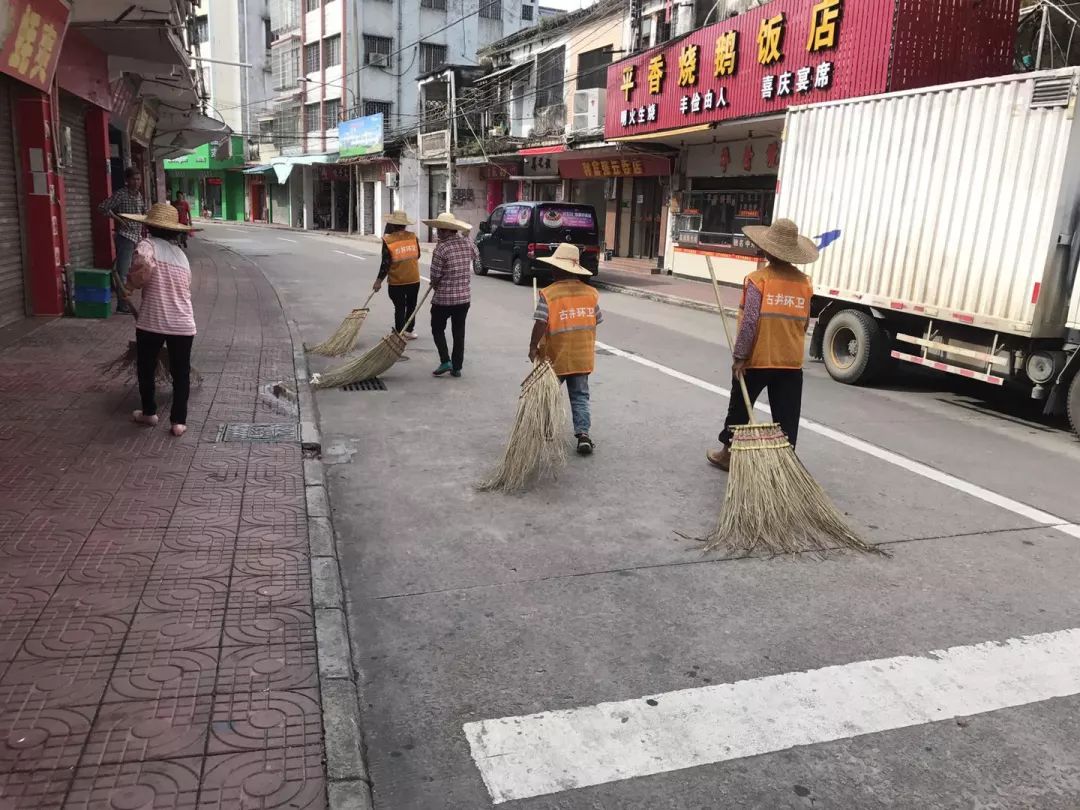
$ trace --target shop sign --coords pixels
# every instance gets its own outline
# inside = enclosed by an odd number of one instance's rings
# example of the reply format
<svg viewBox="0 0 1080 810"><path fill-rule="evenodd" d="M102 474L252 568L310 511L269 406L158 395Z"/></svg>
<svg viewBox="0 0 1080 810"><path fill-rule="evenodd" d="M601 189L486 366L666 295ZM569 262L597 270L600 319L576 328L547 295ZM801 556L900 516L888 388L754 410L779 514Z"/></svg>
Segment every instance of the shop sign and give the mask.
<svg viewBox="0 0 1080 810"><path fill-rule="evenodd" d="M157 119L155 114L146 103L142 103L132 119L130 130L130 138L143 146L149 145L156 127Z"/></svg>
<svg viewBox="0 0 1080 810"><path fill-rule="evenodd" d="M338 127L339 137L339 154L341 158L357 157L383 152L384 118L382 112L342 122Z"/></svg>
<svg viewBox="0 0 1080 810"><path fill-rule="evenodd" d="M523 172L525 176L538 176L543 177L558 174L559 158L553 158L549 155L535 155L533 156L525 156L523 164Z"/></svg>
<svg viewBox="0 0 1080 810"><path fill-rule="evenodd" d="M625 157L579 160L565 159L560 163L559 172L564 179L598 179L627 177L668 176L671 172L671 164L668 158L646 155L637 155Z"/></svg>
<svg viewBox="0 0 1080 810"><path fill-rule="evenodd" d="M0 4L0 70L46 93L51 85L59 57L70 13L70 4L61 0L7 0Z"/></svg>
<svg viewBox="0 0 1080 810"><path fill-rule="evenodd" d="M112 83L111 114L112 120L122 126L126 127L133 110L135 108L139 90L142 82L142 78L126 72Z"/></svg>
<svg viewBox="0 0 1080 810"><path fill-rule="evenodd" d="M672 45L653 50L610 66L608 74L608 99L604 136L618 137L781 111L788 106L881 92L886 87L893 8L893 0L776 0L766 5L707 28L700 29Z"/></svg>
<svg viewBox="0 0 1080 810"><path fill-rule="evenodd" d="M738 141L687 147L686 177L733 177L757 175L777 174L779 169L781 146L780 138L760 138Z"/></svg>

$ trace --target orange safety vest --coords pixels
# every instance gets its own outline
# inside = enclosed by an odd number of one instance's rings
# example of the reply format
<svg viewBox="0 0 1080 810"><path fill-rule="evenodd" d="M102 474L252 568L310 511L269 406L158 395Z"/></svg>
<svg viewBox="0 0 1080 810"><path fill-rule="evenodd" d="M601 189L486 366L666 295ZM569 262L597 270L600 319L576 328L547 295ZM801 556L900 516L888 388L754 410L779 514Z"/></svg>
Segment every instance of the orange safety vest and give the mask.
<svg viewBox="0 0 1080 810"><path fill-rule="evenodd" d="M389 285L396 286L419 283L420 279L419 262L420 248L417 236L412 232L398 231L384 235L383 241L391 256L391 263L388 276Z"/></svg>
<svg viewBox="0 0 1080 810"><path fill-rule="evenodd" d="M809 317L813 288L808 276L790 266L770 264L746 276L746 285L752 284L761 292L761 309L755 341L747 364L749 368L801 369L804 357L804 340ZM740 309L745 305L745 284Z"/></svg>
<svg viewBox="0 0 1080 810"><path fill-rule="evenodd" d="M582 282L574 280L555 282L539 292L548 305L548 330L545 346L545 355L551 362L557 376L593 373L595 360L596 315L599 296L596 290Z"/></svg>

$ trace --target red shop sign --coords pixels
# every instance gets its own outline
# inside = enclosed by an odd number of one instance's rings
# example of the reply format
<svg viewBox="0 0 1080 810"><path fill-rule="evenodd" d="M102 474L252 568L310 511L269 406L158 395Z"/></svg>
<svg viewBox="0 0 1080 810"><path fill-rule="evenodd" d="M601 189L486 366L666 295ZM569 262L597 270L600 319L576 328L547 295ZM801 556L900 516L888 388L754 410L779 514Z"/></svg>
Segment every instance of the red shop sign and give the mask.
<svg viewBox="0 0 1080 810"><path fill-rule="evenodd" d="M1009 72L1017 0L989 0L976 4L940 4L932 8L915 0L775 0L736 17L696 31L673 44L651 50L609 66L605 137L615 138L783 111L786 107Z"/></svg>
<svg viewBox="0 0 1080 810"><path fill-rule="evenodd" d="M628 155L620 157L611 157L599 159L561 159L559 165L559 173L561 177L569 179L588 179L622 177L666 176L671 174L671 161L663 157L643 155Z"/></svg>
<svg viewBox="0 0 1080 810"><path fill-rule="evenodd" d="M50 87L59 57L70 13L69 4L60 0L7 0L0 11L0 70L42 91L47 91Z"/></svg>

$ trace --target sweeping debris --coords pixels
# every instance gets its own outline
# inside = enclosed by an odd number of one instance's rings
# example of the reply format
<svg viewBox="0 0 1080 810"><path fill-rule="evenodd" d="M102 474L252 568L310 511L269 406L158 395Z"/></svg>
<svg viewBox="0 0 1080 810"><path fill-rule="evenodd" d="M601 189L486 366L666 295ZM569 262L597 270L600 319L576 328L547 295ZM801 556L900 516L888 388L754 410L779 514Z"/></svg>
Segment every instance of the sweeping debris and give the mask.
<svg viewBox="0 0 1080 810"><path fill-rule="evenodd" d="M355 347L361 327L370 311L369 305L375 293L374 290L360 308L354 309L348 314L334 333L324 341L312 347L305 346L306 351L313 354L331 357L337 357L349 353Z"/></svg>
<svg viewBox="0 0 1080 810"><path fill-rule="evenodd" d="M516 417L503 458L493 472L476 486L476 490L511 492L519 491L538 478L548 474L553 478L566 459L566 445L559 437L566 420L565 403L558 378L548 360L536 362L532 371L521 384Z"/></svg>
<svg viewBox="0 0 1080 810"><path fill-rule="evenodd" d="M370 350L361 356L327 372L313 374L309 383L316 389L334 388L371 379L387 371L402 357L406 344L404 335L408 332L415 318L431 291L430 285L424 295L400 332L392 331Z"/></svg>
<svg viewBox="0 0 1080 810"><path fill-rule="evenodd" d="M734 427L726 494L715 530L705 538L705 551L722 550L733 554L748 555L763 551L773 555L809 552L821 555L838 548L885 554L882 550L867 544L852 531L826 494L802 464L778 423L757 423L744 379L739 377L739 386L751 424ZM729 347L733 344L710 256L708 263L716 298Z"/></svg>

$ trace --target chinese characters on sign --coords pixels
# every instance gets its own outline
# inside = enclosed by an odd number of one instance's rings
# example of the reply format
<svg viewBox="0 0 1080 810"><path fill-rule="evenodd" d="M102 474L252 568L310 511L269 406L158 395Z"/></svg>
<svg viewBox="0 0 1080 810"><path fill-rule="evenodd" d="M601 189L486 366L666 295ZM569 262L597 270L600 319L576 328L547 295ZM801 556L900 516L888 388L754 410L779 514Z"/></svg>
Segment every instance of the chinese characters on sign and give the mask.
<svg viewBox="0 0 1080 810"><path fill-rule="evenodd" d="M587 160L582 162L582 172L586 178L629 177L645 175L645 169L641 160L635 160L622 159L620 160Z"/></svg>
<svg viewBox="0 0 1080 810"><path fill-rule="evenodd" d="M788 71L778 74L767 74L762 78L761 91L761 97L766 100L790 96L794 93L805 94L813 90L826 90L832 85L833 69L833 62L825 61L814 68L808 67L802 67L793 73Z"/></svg>
<svg viewBox="0 0 1080 810"><path fill-rule="evenodd" d="M619 113L621 122L624 127L649 123L657 121L657 104L651 103L637 108L632 108L628 110L623 110Z"/></svg>
<svg viewBox="0 0 1080 810"><path fill-rule="evenodd" d="M0 14L7 17L5 26L0 26L0 31L4 32L3 41L0 45L0 70L41 90L48 90L52 81L70 11L67 5L59 0L9 0Z"/></svg>

